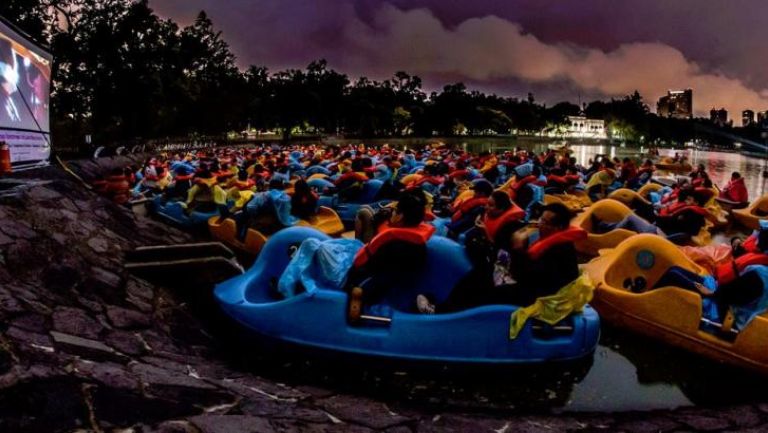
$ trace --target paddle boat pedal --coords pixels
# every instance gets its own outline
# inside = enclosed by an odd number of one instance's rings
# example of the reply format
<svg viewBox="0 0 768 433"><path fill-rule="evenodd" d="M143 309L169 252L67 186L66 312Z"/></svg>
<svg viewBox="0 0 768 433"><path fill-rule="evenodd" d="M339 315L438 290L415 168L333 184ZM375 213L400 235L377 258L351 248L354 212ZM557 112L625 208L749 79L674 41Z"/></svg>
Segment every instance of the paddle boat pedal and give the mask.
<svg viewBox="0 0 768 433"><path fill-rule="evenodd" d="M244 269L237 261L235 255L229 248L218 242L138 247L126 255L124 267L129 271L145 279L172 284L201 283L214 284L243 273Z"/></svg>
<svg viewBox="0 0 768 433"><path fill-rule="evenodd" d="M739 335L739 330L734 328L733 326L735 318L731 311L729 310L728 314L723 322L721 323L702 317L699 328L701 331L706 332L720 339L730 343L733 343Z"/></svg>

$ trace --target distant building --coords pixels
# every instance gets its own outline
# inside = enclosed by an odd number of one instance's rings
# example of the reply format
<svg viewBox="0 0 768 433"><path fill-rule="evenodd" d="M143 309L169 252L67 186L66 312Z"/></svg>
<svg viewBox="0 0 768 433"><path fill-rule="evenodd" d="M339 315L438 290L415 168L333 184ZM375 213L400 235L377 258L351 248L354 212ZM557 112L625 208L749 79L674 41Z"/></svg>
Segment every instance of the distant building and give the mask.
<svg viewBox="0 0 768 433"><path fill-rule="evenodd" d="M757 113L757 122L760 127L764 129L768 129L768 111L762 111Z"/></svg>
<svg viewBox="0 0 768 433"><path fill-rule="evenodd" d="M742 125L743 127L747 127L751 126L755 124L755 115L754 111L750 110L744 110L742 113Z"/></svg>
<svg viewBox="0 0 768 433"><path fill-rule="evenodd" d="M566 136L576 138L587 138L606 139L605 122L601 119L589 119L584 116L568 116L569 125Z"/></svg>
<svg viewBox="0 0 768 433"><path fill-rule="evenodd" d="M724 127L729 125L728 118L728 111L723 108L718 110L713 107L710 111L710 119L712 123L719 127Z"/></svg>
<svg viewBox="0 0 768 433"><path fill-rule="evenodd" d="M661 117L667 117L681 119L689 119L693 116L692 93L692 89L687 89L685 90L669 90L666 96L661 97L657 104L657 114Z"/></svg>

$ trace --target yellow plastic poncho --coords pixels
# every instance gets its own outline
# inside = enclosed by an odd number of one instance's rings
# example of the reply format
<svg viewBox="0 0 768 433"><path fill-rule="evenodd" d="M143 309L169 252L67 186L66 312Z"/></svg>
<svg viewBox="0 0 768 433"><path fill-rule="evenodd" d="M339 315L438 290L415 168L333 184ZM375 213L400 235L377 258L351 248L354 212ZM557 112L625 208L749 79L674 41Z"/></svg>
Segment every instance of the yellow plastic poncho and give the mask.
<svg viewBox="0 0 768 433"><path fill-rule="evenodd" d="M561 289L554 295L538 298L534 304L519 309L512 313L511 318L509 334L510 339L515 339L523 328L529 319L534 318L549 324L553 325L575 312L581 312L583 308L592 298L595 287L588 275L585 273Z"/></svg>

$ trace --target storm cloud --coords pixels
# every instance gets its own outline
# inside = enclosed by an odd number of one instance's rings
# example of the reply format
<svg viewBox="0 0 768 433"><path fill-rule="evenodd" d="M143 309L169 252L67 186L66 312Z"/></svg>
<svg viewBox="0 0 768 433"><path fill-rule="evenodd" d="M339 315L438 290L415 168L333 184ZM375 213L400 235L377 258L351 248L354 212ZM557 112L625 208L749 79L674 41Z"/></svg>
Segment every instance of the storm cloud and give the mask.
<svg viewBox="0 0 768 433"><path fill-rule="evenodd" d="M437 84L442 79L462 80L499 94L514 96L529 89L566 86L584 94L618 98L637 89L654 109L656 100L670 89L693 88L696 115L706 115L711 107L724 107L736 118L742 109L768 110L768 91L759 87L760 81L737 75L734 68L712 66L714 60L694 61L678 48L649 37L643 40L635 35L632 42L623 42L606 28L608 43L591 44L589 37L575 38L553 36L551 26L541 31L546 37L539 36L530 10L521 15L512 8L506 15L519 15L531 28L499 14L479 16L439 16L432 7L410 8L389 3L318 0L314 1L264 1L252 2L228 1L226 9L218 2L199 0L185 2L186 17L181 12L181 3L171 0L152 2L161 13L189 21L194 5L206 9L240 58L240 64L263 64L273 69L304 66L311 60L323 57L334 67L352 76L364 75L383 79L399 69L422 76L427 84ZM581 34L599 34L602 29L586 28ZM505 88L504 83L518 83L514 88ZM558 98L574 100L572 93Z"/></svg>

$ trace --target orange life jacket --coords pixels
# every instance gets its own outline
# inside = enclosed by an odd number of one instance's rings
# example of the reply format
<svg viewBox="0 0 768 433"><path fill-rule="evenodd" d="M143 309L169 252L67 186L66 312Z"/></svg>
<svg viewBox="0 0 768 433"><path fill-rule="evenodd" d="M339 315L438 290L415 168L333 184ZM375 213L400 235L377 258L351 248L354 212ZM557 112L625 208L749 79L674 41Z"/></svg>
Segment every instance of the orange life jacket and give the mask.
<svg viewBox="0 0 768 433"><path fill-rule="evenodd" d="M511 187L509 193L511 199L514 200L518 191L523 187L528 184L537 181L537 177L533 175L529 175L523 178L516 181Z"/></svg>
<svg viewBox="0 0 768 433"><path fill-rule="evenodd" d="M747 266L754 265L768 265L768 255L759 252L755 253L749 252L751 253L746 253L731 261L718 266L715 273L718 284L722 284L729 283L736 279L739 275Z"/></svg>
<svg viewBox="0 0 768 433"><path fill-rule="evenodd" d="M588 234L585 230L578 227L571 226L563 231L558 232L546 238L537 241L528 247L527 253L531 259L536 260L540 258L547 251L554 246L586 239Z"/></svg>
<svg viewBox="0 0 768 433"><path fill-rule="evenodd" d="M525 217L525 211L514 204L502 214L495 218L489 218L486 214L483 219L486 234L489 240L493 241L499 229L500 229L507 224L513 222L518 221Z"/></svg>
<svg viewBox="0 0 768 433"><path fill-rule="evenodd" d="M417 245L425 245L435 231L435 227L426 223L422 223L415 227L391 227L388 223L384 223L380 228L377 235L367 244L357 252L354 261L354 267L361 267L365 265L381 247L392 241L401 241Z"/></svg>
<svg viewBox="0 0 768 433"><path fill-rule="evenodd" d="M460 205L458 210L453 214L451 218L452 222L458 221L460 219L469 212L475 208L481 206L486 206L488 201L488 197L476 197L465 201Z"/></svg>

